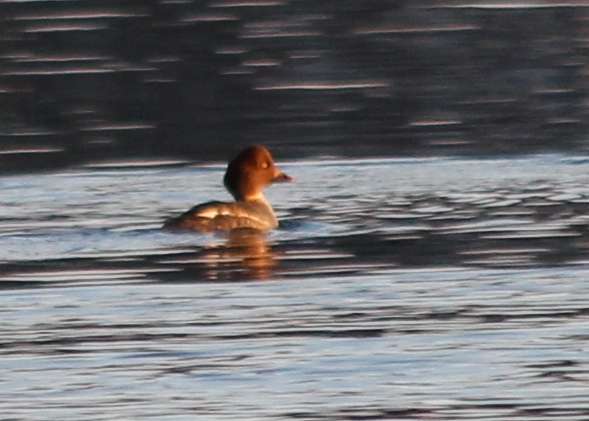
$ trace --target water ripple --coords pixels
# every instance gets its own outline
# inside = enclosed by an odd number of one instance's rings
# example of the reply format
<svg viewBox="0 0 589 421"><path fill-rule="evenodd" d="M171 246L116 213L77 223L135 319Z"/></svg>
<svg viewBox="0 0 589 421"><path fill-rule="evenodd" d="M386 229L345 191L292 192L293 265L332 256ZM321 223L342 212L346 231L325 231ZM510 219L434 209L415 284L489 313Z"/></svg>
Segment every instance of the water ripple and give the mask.
<svg viewBox="0 0 589 421"><path fill-rule="evenodd" d="M5 177L0 181L5 194L0 202L0 372L0 410L6 419L261 419L307 420L326 419L529 419L580 420L587 417L586 383L589 378L587 299L589 188L586 183L589 161L556 155L516 159L460 160L455 159L295 162L285 165L299 182L269 189L268 194L282 220L281 229L266 233L203 234L166 232L159 229L162 219L199 201L220 197L222 167L102 166L52 174Z"/></svg>

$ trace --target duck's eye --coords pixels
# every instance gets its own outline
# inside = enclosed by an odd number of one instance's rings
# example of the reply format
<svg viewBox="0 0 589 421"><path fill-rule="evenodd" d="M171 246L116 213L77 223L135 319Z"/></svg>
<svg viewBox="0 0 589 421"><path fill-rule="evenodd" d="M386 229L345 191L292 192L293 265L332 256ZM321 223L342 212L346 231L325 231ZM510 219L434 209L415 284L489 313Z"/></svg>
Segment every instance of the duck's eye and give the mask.
<svg viewBox="0 0 589 421"><path fill-rule="evenodd" d="M268 168L269 164L267 162L263 162L261 165L261 168L264 169Z"/></svg>

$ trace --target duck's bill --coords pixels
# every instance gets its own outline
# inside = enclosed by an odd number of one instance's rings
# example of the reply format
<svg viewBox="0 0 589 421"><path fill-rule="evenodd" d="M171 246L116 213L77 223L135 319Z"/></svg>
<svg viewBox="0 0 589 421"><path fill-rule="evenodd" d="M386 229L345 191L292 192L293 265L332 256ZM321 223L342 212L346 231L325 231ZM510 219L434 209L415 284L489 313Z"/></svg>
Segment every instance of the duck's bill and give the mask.
<svg viewBox="0 0 589 421"><path fill-rule="evenodd" d="M276 175L276 177L271 181L276 182L291 182L295 181L295 178L284 173L280 172L280 173Z"/></svg>

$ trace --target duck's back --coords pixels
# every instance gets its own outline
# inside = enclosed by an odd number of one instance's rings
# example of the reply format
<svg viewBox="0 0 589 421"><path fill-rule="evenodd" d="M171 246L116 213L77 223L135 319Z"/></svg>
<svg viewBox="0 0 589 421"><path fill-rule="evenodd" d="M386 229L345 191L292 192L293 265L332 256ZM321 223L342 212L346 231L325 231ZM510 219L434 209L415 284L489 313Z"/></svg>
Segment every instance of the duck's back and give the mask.
<svg viewBox="0 0 589 421"><path fill-rule="evenodd" d="M177 217L167 220L163 228L177 230L194 230L204 232L219 230L230 230L242 228L246 228L263 230L275 228L279 225L271 207L264 201L236 202L230 203L217 201L213 201L196 206Z"/></svg>

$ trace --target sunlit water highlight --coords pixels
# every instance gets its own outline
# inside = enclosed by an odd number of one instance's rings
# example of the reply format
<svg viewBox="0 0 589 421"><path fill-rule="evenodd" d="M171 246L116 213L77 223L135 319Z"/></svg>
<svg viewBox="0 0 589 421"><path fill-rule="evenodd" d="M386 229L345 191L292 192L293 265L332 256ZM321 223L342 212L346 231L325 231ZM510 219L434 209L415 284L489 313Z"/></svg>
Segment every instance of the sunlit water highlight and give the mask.
<svg viewBox="0 0 589 421"><path fill-rule="evenodd" d="M225 198L221 185L222 165L184 166L174 162L93 166L55 173L0 178L0 315L0 411L3 419L25 420L200 419L288 420L396 419L583 420L589 412L586 389L589 378L589 284L588 280L589 158L551 155L532 157L491 159L398 159L291 162L280 166L298 178L295 184L273 186L267 192L283 223L281 229L265 234L208 235L164 232L158 228L166 217L204 200Z"/></svg>

